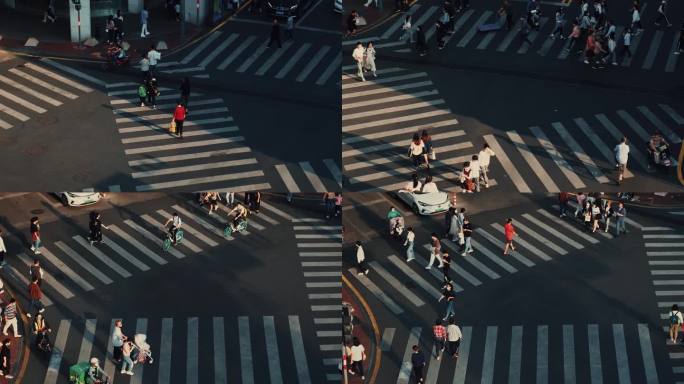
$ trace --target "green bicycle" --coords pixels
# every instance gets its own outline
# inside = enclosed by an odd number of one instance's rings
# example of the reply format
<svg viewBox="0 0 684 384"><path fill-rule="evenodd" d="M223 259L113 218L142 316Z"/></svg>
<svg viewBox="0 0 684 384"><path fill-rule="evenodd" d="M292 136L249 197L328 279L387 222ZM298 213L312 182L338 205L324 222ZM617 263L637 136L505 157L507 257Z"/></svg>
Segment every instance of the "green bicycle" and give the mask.
<svg viewBox="0 0 684 384"><path fill-rule="evenodd" d="M165 251L169 251L169 250L173 244L171 237L171 233L167 232L165 232L165 236L163 242L163 250ZM176 232L176 244L177 244L181 243L183 238L184 234L183 230L179 228Z"/></svg>
<svg viewBox="0 0 684 384"><path fill-rule="evenodd" d="M230 223L225 227L224 231L224 235L229 238L236 230L239 234L243 232L247 229L248 225L247 219L240 219L236 227L234 229L232 223Z"/></svg>

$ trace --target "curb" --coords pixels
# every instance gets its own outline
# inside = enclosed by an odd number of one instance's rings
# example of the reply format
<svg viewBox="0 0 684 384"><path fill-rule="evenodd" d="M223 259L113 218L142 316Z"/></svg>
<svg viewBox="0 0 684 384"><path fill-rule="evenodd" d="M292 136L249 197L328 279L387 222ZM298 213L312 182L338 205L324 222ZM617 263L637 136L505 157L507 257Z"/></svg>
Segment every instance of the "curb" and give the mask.
<svg viewBox="0 0 684 384"><path fill-rule="evenodd" d="M368 304L360 293L351 283L343 273L342 275L342 280L344 284L351 292L351 293L364 309L370 320L373 331L371 341L375 346L374 348L370 348L373 352L373 357L371 358L372 370L368 383L375 383L380 368L382 356L379 343L380 335L379 327L373 312Z"/></svg>

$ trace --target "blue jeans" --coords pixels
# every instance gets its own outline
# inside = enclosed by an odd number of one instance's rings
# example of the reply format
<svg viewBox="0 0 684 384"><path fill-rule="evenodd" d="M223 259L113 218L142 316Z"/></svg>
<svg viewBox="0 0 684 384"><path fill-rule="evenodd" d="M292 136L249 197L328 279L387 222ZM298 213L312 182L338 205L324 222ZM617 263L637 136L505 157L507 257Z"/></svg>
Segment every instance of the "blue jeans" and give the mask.
<svg viewBox="0 0 684 384"><path fill-rule="evenodd" d="M43 310L43 306L40 300L36 300L32 299L30 301L29 311L30 314L34 315L40 311L42 308Z"/></svg>
<svg viewBox="0 0 684 384"><path fill-rule="evenodd" d="M32 243L32 247L34 248L34 251L38 251L41 245L41 241L39 238Z"/></svg>
<svg viewBox="0 0 684 384"><path fill-rule="evenodd" d="M626 233L625 222L624 218L618 218L616 224L616 234L618 235L621 233Z"/></svg>
<svg viewBox="0 0 684 384"><path fill-rule="evenodd" d="M447 319L451 316L455 315L455 306L454 301L448 301L447 304L446 313L444 318Z"/></svg>
<svg viewBox="0 0 684 384"><path fill-rule="evenodd" d="M415 259L414 246L414 242L409 242L407 246L406 254L407 256L407 261Z"/></svg>
<svg viewBox="0 0 684 384"><path fill-rule="evenodd" d="M472 245L471 242L471 237L464 237L465 241L465 245L464 252L465 253L472 251L473 251Z"/></svg>
<svg viewBox="0 0 684 384"><path fill-rule="evenodd" d="M120 368L124 371L130 371L133 369L134 365L132 359L131 360L130 356L125 356L124 354L123 359L122 368Z"/></svg>

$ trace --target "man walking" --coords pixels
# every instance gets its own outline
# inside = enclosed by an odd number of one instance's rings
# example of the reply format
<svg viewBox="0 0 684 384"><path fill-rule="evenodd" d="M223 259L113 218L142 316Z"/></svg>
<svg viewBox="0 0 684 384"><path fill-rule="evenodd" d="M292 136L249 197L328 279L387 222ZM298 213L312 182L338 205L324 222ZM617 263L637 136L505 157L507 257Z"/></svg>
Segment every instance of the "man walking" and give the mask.
<svg viewBox="0 0 684 384"><path fill-rule="evenodd" d="M618 207L615 211L615 216L617 217L616 224L616 236L618 236L622 233L627 233L627 231L625 227L626 209L623 203L619 201Z"/></svg>
<svg viewBox="0 0 684 384"><path fill-rule="evenodd" d="M8 336L7 330L11 327L13 328L14 337L23 337L19 333L18 326L17 317L16 319L17 313L16 300L12 297L9 302L6 306L4 312L4 321L5 323L3 329L3 335Z"/></svg>
<svg viewBox="0 0 684 384"><path fill-rule="evenodd" d="M123 334L122 329L122 320L116 320L114 325L114 329L112 335L113 354L113 359L117 365L122 362L123 356L122 350L124 341L128 338Z"/></svg>
<svg viewBox="0 0 684 384"><path fill-rule="evenodd" d="M440 252L441 248L441 244L438 236L435 232L431 234L430 258L429 262L425 269L431 269L436 257L439 262L438 268L443 268L443 263Z"/></svg>
<svg viewBox="0 0 684 384"><path fill-rule="evenodd" d="M423 373L423 369L426 363L424 355L422 354L418 345L413 345L412 348L413 352L411 357L412 369L414 375L417 383L424 383Z"/></svg>
<svg viewBox="0 0 684 384"><path fill-rule="evenodd" d="M153 44L147 54L147 57L149 61L149 69L152 76L156 70L157 65L161 58L161 53L155 49L154 45Z"/></svg>
<svg viewBox="0 0 684 384"><path fill-rule="evenodd" d="M413 231L413 228L409 226L407 229L406 239L404 245L406 247L407 262L409 262L415 259L414 247L415 235Z"/></svg>
<svg viewBox="0 0 684 384"><path fill-rule="evenodd" d="M620 142L620 143L615 146L614 150L616 161L616 165L618 173L617 184L620 185L623 179L623 175L625 171L626 167L628 161L629 147L626 142L627 141L626 137L623 137Z"/></svg>
<svg viewBox="0 0 684 384"><path fill-rule="evenodd" d="M173 117L176 124L176 134L181 140L183 137L183 124L186 117L186 110L180 100L175 109Z"/></svg>
<svg viewBox="0 0 684 384"><path fill-rule="evenodd" d="M290 15L287 19L286 25L286 29L285 34L286 40L290 39L294 40L293 36L294 22L294 15Z"/></svg>
<svg viewBox="0 0 684 384"><path fill-rule="evenodd" d="M426 37L424 32L422 26L418 26L416 32L416 43L417 51L419 52L420 56L425 56L427 53L427 46Z"/></svg>
<svg viewBox="0 0 684 384"><path fill-rule="evenodd" d="M42 298L42 292L38 284L38 278L32 280L28 288L30 300L29 310L26 317L32 317L32 314L42 313L45 310L41 302Z"/></svg>
<svg viewBox="0 0 684 384"><path fill-rule="evenodd" d="M474 252L471 242L472 231L472 227L468 218L464 218L463 229L463 234L465 243L465 247L464 252L460 255L464 256L468 256L467 255Z"/></svg>
<svg viewBox="0 0 684 384"><path fill-rule="evenodd" d="M2 345L0 348L0 371L5 378L5 379L10 380L14 378L11 374L11 348L10 350L11 343L11 339L5 338L2 343Z"/></svg>
<svg viewBox="0 0 684 384"><path fill-rule="evenodd" d="M453 358L458 358L458 349L462 338L462 334L460 328L455 324L455 320L453 317L449 319L449 324L447 327L447 334L448 352Z"/></svg>
<svg viewBox="0 0 684 384"><path fill-rule="evenodd" d="M31 246L31 250L37 255L41 254L39 249L41 245L40 226L38 217L32 217L30 223L30 229L32 245Z"/></svg>
<svg viewBox="0 0 684 384"><path fill-rule="evenodd" d="M666 22L667 27L671 27L672 25L667 17L666 12L667 3L666 0L662 0L657 10L657 17L654 23L654 25L659 26L663 20Z"/></svg>
<svg viewBox="0 0 684 384"><path fill-rule="evenodd" d="M150 35L150 33L148 30L147 24L148 24L149 13L146 6L144 6L140 14L141 32L140 38L141 37L146 37Z"/></svg>
<svg viewBox="0 0 684 384"><path fill-rule="evenodd" d="M281 48L280 27L277 18L274 18L273 20L270 38L269 42L266 46L270 48L274 41L276 41L278 45L278 48Z"/></svg>
<svg viewBox="0 0 684 384"><path fill-rule="evenodd" d="M364 274L367 275L369 271L368 267L366 265L365 258L365 254L361 241L357 241L355 244L357 249L356 255L357 261L357 265L358 275Z"/></svg>
<svg viewBox="0 0 684 384"><path fill-rule="evenodd" d="M435 348L436 360L440 360L445 348L446 340L446 328L442 324L442 319L437 319L433 328L433 332L435 344Z"/></svg>
<svg viewBox="0 0 684 384"><path fill-rule="evenodd" d="M491 161L491 157L495 156L495 152L489 147L488 143L484 143L483 149L479 151L478 155L478 159L480 164L480 169L481 175L485 185L485 189L489 187L488 179L488 175L489 167Z"/></svg>
<svg viewBox="0 0 684 384"><path fill-rule="evenodd" d="M30 281L37 281L38 286L41 287L44 273L42 268L40 265L40 261L37 257L36 259L34 259L33 263L29 269L29 275Z"/></svg>
<svg viewBox="0 0 684 384"><path fill-rule="evenodd" d="M147 81L149 79L150 73L150 60L145 56L144 55L140 62L140 68L142 75L143 81Z"/></svg>
<svg viewBox="0 0 684 384"><path fill-rule="evenodd" d="M365 81L364 74L364 67L363 69L365 54L365 49L362 43L358 42L352 54L352 58L353 57L357 64L357 77L361 79L361 81Z"/></svg>

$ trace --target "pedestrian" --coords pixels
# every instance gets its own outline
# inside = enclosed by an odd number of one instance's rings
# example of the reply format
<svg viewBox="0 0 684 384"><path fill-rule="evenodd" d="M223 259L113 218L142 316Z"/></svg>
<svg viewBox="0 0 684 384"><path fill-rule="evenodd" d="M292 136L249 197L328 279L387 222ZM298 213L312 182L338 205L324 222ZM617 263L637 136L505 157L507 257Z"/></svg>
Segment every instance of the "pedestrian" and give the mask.
<svg viewBox="0 0 684 384"><path fill-rule="evenodd" d="M438 268L442 268L443 264L440 253L441 249L441 245L437 234L432 232L431 236L430 257L429 263L424 269L431 269L436 257L439 262Z"/></svg>
<svg viewBox="0 0 684 384"><path fill-rule="evenodd" d="M272 22L272 26L270 35L270 39L267 45L269 49L273 43L273 42L277 42L278 46L278 48L281 48L280 26L277 18L274 18Z"/></svg>
<svg viewBox="0 0 684 384"><path fill-rule="evenodd" d="M458 358L458 351L462 337L460 327L455 324L455 320L452 316L449 320L449 323L447 327L447 338L448 352L453 358Z"/></svg>
<svg viewBox="0 0 684 384"><path fill-rule="evenodd" d="M426 129L423 129L421 133L420 139L424 144L426 153L430 161L431 160L436 160L436 152L434 147L432 138L431 137Z"/></svg>
<svg viewBox="0 0 684 384"><path fill-rule="evenodd" d="M577 43L579 39L581 34L581 30L579 26L579 24L577 20L573 20L573 26L571 32L568 36L569 42L567 47L565 50L569 53L574 47Z"/></svg>
<svg viewBox="0 0 684 384"><path fill-rule="evenodd" d="M423 165L428 163L428 159L427 150L423 141L417 131L413 136L409 148L409 155L412 159L415 167L419 167Z"/></svg>
<svg viewBox="0 0 684 384"><path fill-rule="evenodd" d="M4 267L6 263L5 259L7 251L5 245L3 237L2 236L3 232L0 228L0 268Z"/></svg>
<svg viewBox="0 0 684 384"><path fill-rule="evenodd" d="M611 36L614 40L615 39L616 27L614 24L612 19L608 19L606 27L604 28L605 32L604 37L606 38L610 38Z"/></svg>
<svg viewBox="0 0 684 384"><path fill-rule="evenodd" d="M180 87L181 99L182 103L186 110L186 113L189 112L189 107L190 85L190 81L188 77L186 75L182 81Z"/></svg>
<svg viewBox="0 0 684 384"><path fill-rule="evenodd" d="M666 22L667 27L671 27L672 25L669 20L666 14L667 2L666 0L661 0L661 2L657 10L657 17L654 23L654 25L659 26L663 20Z"/></svg>
<svg viewBox="0 0 684 384"><path fill-rule="evenodd" d="M444 8L448 16L447 26L448 32L449 34L453 34L455 25L456 11L453 1L447 0L446 0L444 6Z"/></svg>
<svg viewBox="0 0 684 384"><path fill-rule="evenodd" d="M294 40L293 36L294 22L294 15L290 15L287 19L286 24L285 36L285 40L291 39Z"/></svg>
<svg viewBox="0 0 684 384"><path fill-rule="evenodd" d="M678 55L684 52L684 23L682 23L682 24L679 35L678 46L676 50L674 52L675 55Z"/></svg>
<svg viewBox="0 0 684 384"><path fill-rule="evenodd" d="M479 192L481 191L480 184L480 165L478 157L478 155L472 155L471 158L470 165L471 169L470 178L472 180L475 187L475 192Z"/></svg>
<svg viewBox="0 0 684 384"><path fill-rule="evenodd" d="M219 196L218 192L209 192L207 198L208 196L209 204L209 214L211 214L214 212L218 212L219 206Z"/></svg>
<svg viewBox="0 0 684 384"><path fill-rule="evenodd" d="M627 215L626 209L623 203L619 201L618 206L618 207L615 211L615 215L617 219L616 222L616 236L618 236L622 233L627 233L628 231L626 230L625 223L626 213Z"/></svg>
<svg viewBox="0 0 684 384"><path fill-rule="evenodd" d="M177 0L174 5L173 9L176 22L180 22L182 18L181 11L181 7L180 2L181 1Z"/></svg>
<svg viewBox="0 0 684 384"><path fill-rule="evenodd" d="M569 204L570 197L568 192L560 192L558 198L559 198L560 216L561 218L567 216Z"/></svg>
<svg viewBox="0 0 684 384"><path fill-rule="evenodd" d="M226 192L225 196L226 204L229 207L233 208L235 204L235 192Z"/></svg>
<svg viewBox="0 0 684 384"><path fill-rule="evenodd" d="M423 31L423 30L422 26L418 26L416 32L416 46L420 56L425 56L427 53L428 48L427 46L426 37Z"/></svg>
<svg viewBox="0 0 684 384"><path fill-rule="evenodd" d="M105 31L107 35L107 38L106 43L114 43L116 40L116 26L113 15L110 15L107 19L105 23Z"/></svg>
<svg viewBox="0 0 684 384"><path fill-rule="evenodd" d="M444 238L448 238L449 234L451 231L452 220L453 218L456 214L456 207L450 206L445 214L444 221L445 227L445 231L443 237Z"/></svg>
<svg viewBox="0 0 684 384"><path fill-rule="evenodd" d="M6 379L10 380L15 377L11 374L11 339L5 338L2 343L2 345L0 348L0 356L1 362L0 371L5 378Z"/></svg>
<svg viewBox="0 0 684 384"><path fill-rule="evenodd" d="M460 255L465 256L470 253L473 253L474 251L472 247L471 241L472 231L472 227L468 218L464 218L463 228L463 232L465 243L465 247L464 252Z"/></svg>
<svg viewBox="0 0 684 384"><path fill-rule="evenodd" d="M92 246L95 242L101 243L103 242L102 235L102 228L109 229L108 227L103 224L101 218L101 214L96 211L92 211L90 217L90 222L89 227L90 231L90 235L89 239Z"/></svg>
<svg viewBox="0 0 684 384"><path fill-rule="evenodd" d="M368 0L367 2L362 5L365 7L369 7L372 3L377 9L378 7L378 0Z"/></svg>
<svg viewBox="0 0 684 384"><path fill-rule="evenodd" d="M561 40L565 38L563 34L563 29L565 22L565 16L564 12L562 8L560 8L556 11L555 16L555 26L550 36L550 38L554 38L556 34L558 34Z"/></svg>
<svg viewBox="0 0 684 384"><path fill-rule="evenodd" d="M436 37L437 47L438 50L442 50L445 46L445 38L447 34L445 24L439 21L438 20L435 24Z"/></svg>
<svg viewBox="0 0 684 384"><path fill-rule="evenodd" d="M146 6L144 6L140 14L141 32L140 37L144 38L145 37L149 36L151 34L148 29L148 24L149 14L148 10Z"/></svg>
<svg viewBox="0 0 684 384"><path fill-rule="evenodd" d="M488 177L489 167L491 161L491 157L495 156L495 152L490 148L488 143L485 142L482 149L478 152L478 159L480 166L481 177L484 182L485 188L489 188L489 181Z"/></svg>
<svg viewBox="0 0 684 384"><path fill-rule="evenodd" d="M576 209L574 215L575 217L579 218L584 206L584 202L586 201L587 197L584 193L585 192L578 192L576 196Z"/></svg>
<svg viewBox="0 0 684 384"><path fill-rule="evenodd" d="M437 360L440 360L442 357L442 353L444 353L444 349L446 346L446 328L442 323L442 319L437 319L432 327L432 333L435 338L435 351Z"/></svg>
<svg viewBox="0 0 684 384"><path fill-rule="evenodd" d="M142 77L143 81L147 81L149 79L150 75L150 61L147 56L143 56L140 62L140 68L142 75Z"/></svg>
<svg viewBox="0 0 684 384"><path fill-rule="evenodd" d="M334 216L336 217L341 216L342 210L343 197L341 193L336 191L334 201L335 207L335 211Z"/></svg>
<svg viewBox="0 0 684 384"><path fill-rule="evenodd" d="M355 49L352 53L352 57L353 57L357 64L357 77L361 79L361 81L365 81L364 74L364 70L363 65L364 67L365 49L362 43L358 42Z"/></svg>
<svg viewBox="0 0 684 384"><path fill-rule="evenodd" d="M133 343L128 340L123 343L122 348L122 355L123 361L120 373L129 375L133 377L134 374L132 370L134 366L133 360L131 358L131 352L133 348Z"/></svg>
<svg viewBox="0 0 684 384"><path fill-rule="evenodd" d="M123 357L122 351L124 342L128 339L123 333L122 328L122 320L116 320L114 324L114 329L111 337L112 339L113 351L112 355L114 360L116 364L121 364Z"/></svg>
<svg viewBox="0 0 684 384"><path fill-rule="evenodd" d="M510 4L509 0L503 0L500 9L498 10L498 14L500 18L505 18L506 31L510 31L513 26L513 15L512 8Z"/></svg>
<svg viewBox="0 0 684 384"><path fill-rule="evenodd" d="M630 148L627 144L627 140L626 137L623 137L620 142L620 143L615 146L614 150L616 162L616 166L618 173L617 184L620 185L623 179L623 175L625 171L628 160L628 156Z"/></svg>
<svg viewBox="0 0 684 384"><path fill-rule="evenodd" d="M369 271L369 270L366 264L365 258L365 254L361 241L357 241L355 244L357 249L356 255L357 259L357 265L358 275L364 274L367 275Z"/></svg>
<svg viewBox="0 0 684 384"><path fill-rule="evenodd" d="M417 383L423 383L424 381L423 374L423 370L426 363L424 355L422 354L418 345L413 345L412 348L413 352L411 356L411 361L413 374L415 377Z"/></svg>
<svg viewBox="0 0 684 384"><path fill-rule="evenodd" d="M604 57L603 62L606 63L610 61L613 66L617 66L618 65L617 61L616 54L617 43L616 43L614 34L607 36L607 42L608 54Z"/></svg>
<svg viewBox="0 0 684 384"><path fill-rule="evenodd" d="M356 10L352 10L350 14L347 19L347 32L345 36L345 37L352 36L356 34L357 30L358 15Z"/></svg>
<svg viewBox="0 0 684 384"><path fill-rule="evenodd" d="M412 227L410 225L407 229L406 238L404 244L406 248L407 262L409 262L415 259L414 245L415 239L415 234Z"/></svg>
<svg viewBox="0 0 684 384"><path fill-rule="evenodd" d="M630 48L631 46L631 42L632 36L631 29L628 27L624 29L623 36L623 44L621 52L621 58L628 57L632 58L632 53Z"/></svg>
<svg viewBox="0 0 684 384"><path fill-rule="evenodd" d="M599 222L601 219L601 210L598 203L593 203L595 204L592 204L591 212L592 224L592 233L595 233L599 228Z"/></svg>
<svg viewBox="0 0 684 384"><path fill-rule="evenodd" d="M607 233L609 230L611 218L615 217L616 216L615 211L611 203L609 202L608 202L605 207L605 213L604 211L605 219L605 228L604 232Z"/></svg>
<svg viewBox="0 0 684 384"><path fill-rule="evenodd" d="M17 317L17 307L15 298L12 297L9 302L5 307L3 314L3 319L4 323L3 330L3 335L8 336L7 331L11 326L15 337L23 337L19 333Z"/></svg>
<svg viewBox="0 0 684 384"><path fill-rule="evenodd" d="M631 30L634 31L634 36L636 36L640 33L642 32L643 28L641 21L639 6L638 5L634 5L632 11L632 17Z"/></svg>
<svg viewBox="0 0 684 384"><path fill-rule="evenodd" d="M156 98L159 94L156 78L151 78L146 84L147 97L148 105L150 105L151 104L153 109L156 109Z"/></svg>
<svg viewBox="0 0 684 384"><path fill-rule="evenodd" d="M590 29L586 40L584 54L585 52L585 58L584 62L585 64L589 64L593 61L595 50L595 45L596 43L594 34L592 30Z"/></svg>
<svg viewBox="0 0 684 384"><path fill-rule="evenodd" d="M443 282L446 283L452 282L449 276L451 259L447 249L445 249L442 254L441 257L442 262Z"/></svg>
<svg viewBox="0 0 684 384"><path fill-rule="evenodd" d="M44 275L44 274L41 264L40 266L40 261L37 257L33 260L33 264L29 267L29 275L30 281L32 281L36 280L39 287L42 287L42 283Z"/></svg>
<svg viewBox="0 0 684 384"><path fill-rule="evenodd" d="M504 226L505 240L505 245L503 253L504 255L508 255L508 250L514 251L515 249L513 243L513 239L517 234L513 226L512 222L512 218L508 218Z"/></svg>
<svg viewBox="0 0 684 384"><path fill-rule="evenodd" d="M146 81L143 81L138 88L138 94L140 102L140 106L143 107L145 106L145 102L148 96L147 89Z"/></svg>
<svg viewBox="0 0 684 384"><path fill-rule="evenodd" d="M122 41L125 35L123 27L124 23L124 18L122 14L121 10L117 10L117 13L114 19L116 35L115 38L118 41Z"/></svg>
<svg viewBox="0 0 684 384"><path fill-rule="evenodd" d="M592 213L592 203L591 203L587 201L583 210L583 216L584 224L588 231L591 231Z"/></svg>
<svg viewBox="0 0 684 384"><path fill-rule="evenodd" d="M411 16L409 13L405 18L401 28L402 32L399 38L400 42L401 41L407 40L409 43L413 43L412 28L412 23Z"/></svg>
<svg viewBox="0 0 684 384"><path fill-rule="evenodd" d="M678 341L678 336L681 325L684 323L684 320L677 304L673 304L671 308L669 315L669 320L670 324L669 329L670 342L675 345Z"/></svg>
<svg viewBox="0 0 684 384"><path fill-rule="evenodd" d="M377 78L375 60L376 56L376 52L374 48L373 43L369 41L365 50L364 62L364 66L366 70L370 71L373 76Z"/></svg>
<svg viewBox="0 0 684 384"><path fill-rule="evenodd" d="M326 219L330 219L334 213L334 209L335 193L333 192L324 192L323 196L323 200L325 209L325 217Z"/></svg>
<svg viewBox="0 0 684 384"><path fill-rule="evenodd" d="M463 251L465 244L464 234L463 229L463 225L465 220L465 216L466 208L462 207L456 217L457 221L456 226L458 241L461 251Z"/></svg>
<svg viewBox="0 0 684 384"><path fill-rule="evenodd" d="M154 45L152 45L146 55L149 61L150 75L154 75L157 66L159 61L161 60L161 53L157 50L155 49Z"/></svg>
<svg viewBox="0 0 684 384"><path fill-rule="evenodd" d="M351 364L349 372L353 375L357 374L361 376L361 381L365 380L365 377L363 367L363 362L366 358L364 346L359 341L358 337L354 337L350 355L351 360Z"/></svg>
<svg viewBox="0 0 684 384"><path fill-rule="evenodd" d="M48 19L53 23L55 22L57 17L56 16L54 9L54 0L47 0L47 5L46 9L44 13L43 23L46 23Z"/></svg>
<svg viewBox="0 0 684 384"><path fill-rule="evenodd" d="M261 193L259 192L247 192L246 191L244 200L251 212L254 212L259 213L261 198Z"/></svg>
<svg viewBox="0 0 684 384"><path fill-rule="evenodd" d="M183 124L186 117L186 110L184 106L180 100L179 100L176 107L174 111L173 118L175 122L176 126L176 134L181 140L183 137Z"/></svg>
<svg viewBox="0 0 684 384"><path fill-rule="evenodd" d="M41 245L41 239L39 217L32 217L30 221L30 229L32 245L31 244L31 249L36 255L40 255L41 253L39 249Z"/></svg>
<svg viewBox="0 0 684 384"><path fill-rule="evenodd" d="M443 320L448 320L451 316L455 315L455 297L453 289L453 285L449 282L443 286L442 296L437 300L440 301L443 299L446 299L446 304L447 304L445 316L444 316Z"/></svg>
<svg viewBox="0 0 684 384"><path fill-rule="evenodd" d="M29 309L26 315L30 318L34 314L41 313L45 310L43 305L41 301L43 296L41 289L38 283L38 278L34 278L30 283L28 287L30 302Z"/></svg>

